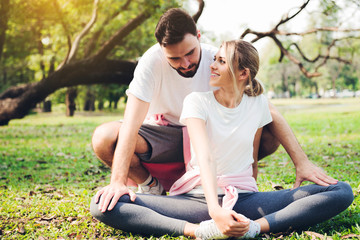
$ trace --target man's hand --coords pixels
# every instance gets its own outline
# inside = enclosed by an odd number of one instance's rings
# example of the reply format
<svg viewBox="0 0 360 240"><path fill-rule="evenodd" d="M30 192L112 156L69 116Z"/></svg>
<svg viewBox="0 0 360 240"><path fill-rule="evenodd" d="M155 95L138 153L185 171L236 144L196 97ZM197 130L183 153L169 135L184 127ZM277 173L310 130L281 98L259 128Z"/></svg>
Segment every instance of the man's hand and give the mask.
<svg viewBox="0 0 360 240"><path fill-rule="evenodd" d="M306 181L310 181L322 186L326 186L330 185L335 184L339 181L329 176L320 168L308 160L303 160L298 162L296 166L296 180L293 189L298 188L301 184L302 182Z"/></svg>
<svg viewBox="0 0 360 240"><path fill-rule="evenodd" d="M126 194L130 196L130 201L135 201L136 195L136 194L125 185L121 184L116 184L112 183L98 191L95 196L95 202L98 203L100 198L99 208L100 211L103 212L112 210L118 201L120 197Z"/></svg>
<svg viewBox="0 0 360 240"><path fill-rule="evenodd" d="M219 229L224 235L229 236L239 237L244 235L249 229L249 227L250 221L241 215L232 210L229 210L221 208L216 214L213 218L216 224Z"/></svg>

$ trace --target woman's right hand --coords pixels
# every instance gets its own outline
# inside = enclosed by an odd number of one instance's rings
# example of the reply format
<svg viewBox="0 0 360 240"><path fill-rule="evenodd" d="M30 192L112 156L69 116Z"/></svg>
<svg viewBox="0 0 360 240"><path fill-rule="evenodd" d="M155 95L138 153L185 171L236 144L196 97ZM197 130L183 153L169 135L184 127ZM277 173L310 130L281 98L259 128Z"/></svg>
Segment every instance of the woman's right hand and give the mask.
<svg viewBox="0 0 360 240"><path fill-rule="evenodd" d="M236 211L220 208L222 209L220 209L214 213L212 217L220 231L224 234L231 237L238 237L243 236L249 229L250 220L242 215L235 212Z"/></svg>

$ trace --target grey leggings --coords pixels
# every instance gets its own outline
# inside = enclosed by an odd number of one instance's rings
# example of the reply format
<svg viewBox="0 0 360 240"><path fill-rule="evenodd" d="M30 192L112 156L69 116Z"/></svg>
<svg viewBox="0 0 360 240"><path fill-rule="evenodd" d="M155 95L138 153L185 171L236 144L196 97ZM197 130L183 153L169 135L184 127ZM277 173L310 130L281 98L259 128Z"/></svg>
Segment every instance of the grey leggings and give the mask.
<svg viewBox="0 0 360 240"><path fill-rule="evenodd" d="M331 218L343 211L352 203L354 196L351 188L348 183L340 182L338 184L325 187L317 185L309 185L298 188L294 190L286 190L267 192L245 193L240 193L239 198L233 209L238 212L253 220L265 217L269 223L271 232L277 232L286 230L290 227L296 229L300 229L323 221ZM98 207L93 198L90 206L92 215L100 221L112 227L128 232L146 235L160 236L168 234L168 235L177 236L183 235L184 227L186 222L197 223L210 218L204 196L191 196L187 195L173 196L160 196L137 194L136 202L131 202L128 195L122 196L113 210L102 213L98 210ZM221 205L221 196L219 200Z"/></svg>

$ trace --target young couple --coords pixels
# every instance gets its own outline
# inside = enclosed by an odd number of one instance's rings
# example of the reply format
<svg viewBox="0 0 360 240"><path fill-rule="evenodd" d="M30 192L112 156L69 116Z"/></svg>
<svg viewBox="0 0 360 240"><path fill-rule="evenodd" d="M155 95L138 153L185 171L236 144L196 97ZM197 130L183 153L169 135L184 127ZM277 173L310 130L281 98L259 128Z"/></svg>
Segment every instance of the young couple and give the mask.
<svg viewBox="0 0 360 240"><path fill-rule="evenodd" d="M159 43L149 49L140 60L128 90L128 100L123 121L103 124L96 129L93 136L93 147L97 156L113 169L110 184L97 192L91 203L91 212L94 217L108 225L128 232L157 236L165 235L178 236L182 235L204 239L222 239L230 237L250 238L262 233L304 228L331 218L346 209L353 201L352 189L348 184L329 177L308 160L286 122L263 95L262 85L255 79L259 66L258 52L250 43L240 40L224 42L219 50L199 42L199 35L194 22L187 13L179 9L171 9L162 16L156 28L155 35ZM294 189L269 192L258 192L256 183L257 171L257 160L275 151L278 145L277 140L285 147L295 165L297 174ZM143 166L147 163L160 166L184 161L183 149L188 132L191 144L191 159L187 164L185 173L172 185L168 196L163 196L165 182L161 182ZM126 186L128 177L138 184L140 191L136 194ZM299 187L305 179L316 184Z"/></svg>

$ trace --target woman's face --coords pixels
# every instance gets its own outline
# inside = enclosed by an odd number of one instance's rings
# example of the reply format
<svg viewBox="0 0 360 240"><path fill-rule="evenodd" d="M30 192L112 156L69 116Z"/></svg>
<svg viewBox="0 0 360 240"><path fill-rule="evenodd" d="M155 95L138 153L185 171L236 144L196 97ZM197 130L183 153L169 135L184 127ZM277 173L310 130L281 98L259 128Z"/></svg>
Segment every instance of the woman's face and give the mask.
<svg viewBox="0 0 360 240"><path fill-rule="evenodd" d="M232 86L231 74L228 65L226 58L226 52L224 47L221 47L217 53L214 58L214 62L210 65L211 72L210 83L211 86L219 87Z"/></svg>

